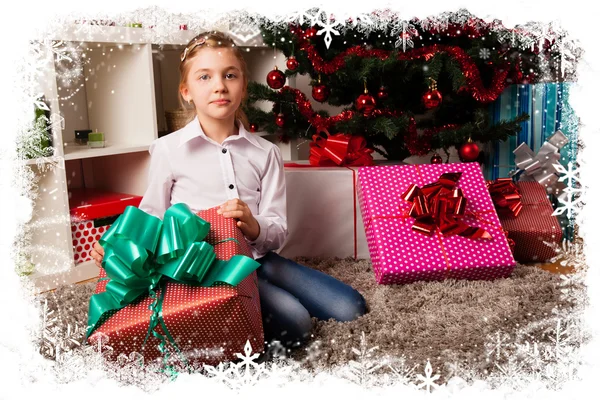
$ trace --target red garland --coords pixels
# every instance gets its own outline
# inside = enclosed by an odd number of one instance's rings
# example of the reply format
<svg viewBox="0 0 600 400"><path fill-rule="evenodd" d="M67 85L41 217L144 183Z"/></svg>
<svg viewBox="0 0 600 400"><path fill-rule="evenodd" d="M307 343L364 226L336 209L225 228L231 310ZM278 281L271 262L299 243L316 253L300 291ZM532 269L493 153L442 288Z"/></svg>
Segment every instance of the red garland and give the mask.
<svg viewBox="0 0 600 400"><path fill-rule="evenodd" d="M342 121L349 121L354 117L355 112L350 110L346 110L335 116L329 117L325 117L316 113L313 109L311 103L307 98L302 91L285 85L281 90L281 93L288 92L293 93L299 110L303 117L309 121L318 131L328 129ZM371 117L375 117L383 115L388 116L397 117L403 113L395 111L376 109L371 113Z"/></svg>
<svg viewBox="0 0 600 400"><path fill-rule="evenodd" d="M317 131L323 130L327 130L338 123L344 121L348 121L352 119L356 113L350 110L346 110L335 116L329 117L325 117L315 112L312 107L311 103L301 90L285 86L281 89L281 93L290 92L294 94L296 103L300 112L306 120L315 127ZM431 138L440 132L447 130L457 129L460 125L452 124L444 125L440 127L425 129L421 135L417 134L416 121L411 116L405 140L406 147L412 155L426 155L432 150L431 145ZM396 117L402 115L402 112L386 110L376 109L372 112L371 117L375 117L383 115L387 116Z"/></svg>
<svg viewBox="0 0 600 400"><path fill-rule="evenodd" d="M398 55L397 59L405 61L420 58L430 59L437 53L446 52L457 61L467 82L467 89L477 101L484 103L492 102L498 98L507 85L506 79L511 66L508 62L494 72L493 80L489 88L485 88L480 76L479 70L471 58L462 48L455 46L439 45L438 44L418 49L413 49ZM376 57L384 61L392 51L377 49L368 50L361 46L354 46L335 56L331 61L327 62L320 56L315 46L311 44L308 40L303 38L303 31L299 28L295 33L300 44L300 48L305 50L316 72L327 74L332 74L345 66L345 57L353 55L360 57Z"/></svg>

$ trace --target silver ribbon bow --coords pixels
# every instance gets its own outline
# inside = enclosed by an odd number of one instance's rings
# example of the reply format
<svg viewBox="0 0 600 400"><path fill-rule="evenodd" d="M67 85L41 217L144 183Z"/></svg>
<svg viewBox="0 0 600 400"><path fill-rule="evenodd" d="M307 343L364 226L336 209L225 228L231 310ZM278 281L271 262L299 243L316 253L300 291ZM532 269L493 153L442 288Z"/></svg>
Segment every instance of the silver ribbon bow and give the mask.
<svg viewBox="0 0 600 400"><path fill-rule="evenodd" d="M513 152L515 155L515 161L518 169L511 174L514 175L523 171L519 180L534 180L546 187L546 190L550 193L558 194L564 187L564 185L557 185L559 177L558 172L553 165L560 162L560 150L568 143L568 138L558 129L541 147L536 155L526 143L521 143Z"/></svg>

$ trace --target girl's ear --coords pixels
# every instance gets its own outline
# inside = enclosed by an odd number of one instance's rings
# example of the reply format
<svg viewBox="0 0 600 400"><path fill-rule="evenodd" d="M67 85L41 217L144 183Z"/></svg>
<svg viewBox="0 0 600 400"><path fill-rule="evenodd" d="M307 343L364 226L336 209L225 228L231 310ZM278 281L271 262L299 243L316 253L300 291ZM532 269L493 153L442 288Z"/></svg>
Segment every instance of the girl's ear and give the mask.
<svg viewBox="0 0 600 400"><path fill-rule="evenodd" d="M184 101L188 102L190 100L189 96L189 92L186 86L185 85L181 85L179 89L180 93L184 100Z"/></svg>

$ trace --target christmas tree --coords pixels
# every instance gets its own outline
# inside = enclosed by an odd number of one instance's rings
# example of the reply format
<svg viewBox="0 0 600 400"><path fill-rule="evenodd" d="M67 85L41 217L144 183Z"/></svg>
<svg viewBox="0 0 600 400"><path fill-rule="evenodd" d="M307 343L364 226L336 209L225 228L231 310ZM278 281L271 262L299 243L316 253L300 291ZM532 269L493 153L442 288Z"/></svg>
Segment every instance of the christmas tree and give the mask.
<svg viewBox="0 0 600 400"><path fill-rule="evenodd" d="M445 19L411 20L365 31L357 21L336 22L334 17L318 10L312 20L275 25L266 22L260 26L264 42L281 51L288 58L284 72L275 65L267 78L267 84L253 82L249 86L249 102L246 109L252 129L271 133L282 132L284 137L310 137L325 130L330 134L341 133L365 137L368 146L389 159L400 160L412 155L424 155L433 150L443 149L447 154L450 147L456 147L464 161L475 161L480 151L474 152L470 140L478 142L501 141L520 131L520 124L530 119L526 114L492 125L489 116L489 105L510 85L565 79L564 69L560 64L562 55L556 51L555 38L528 41L527 29L505 29L500 21L486 22L463 10ZM286 78L298 74L311 76L312 94L307 94L285 85ZM315 100L344 108L337 116L314 110L309 99L309 95ZM266 112L254 106L257 101L273 102L272 112ZM523 49L522 42L529 44Z"/></svg>

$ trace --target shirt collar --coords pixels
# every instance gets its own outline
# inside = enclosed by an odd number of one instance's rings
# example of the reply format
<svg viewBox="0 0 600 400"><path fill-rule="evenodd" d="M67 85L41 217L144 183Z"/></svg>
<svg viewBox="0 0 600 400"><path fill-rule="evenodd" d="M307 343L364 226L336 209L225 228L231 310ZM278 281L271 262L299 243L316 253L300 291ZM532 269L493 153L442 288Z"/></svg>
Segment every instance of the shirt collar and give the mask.
<svg viewBox="0 0 600 400"><path fill-rule="evenodd" d="M179 146L181 146L192 139L198 137L203 137L206 141L208 138L202 129L197 116L183 128L183 131L180 137ZM251 133L246 130L242 124L241 120L238 120L239 132L239 136L245 139L249 142L257 147L262 149L262 147L255 136Z"/></svg>

